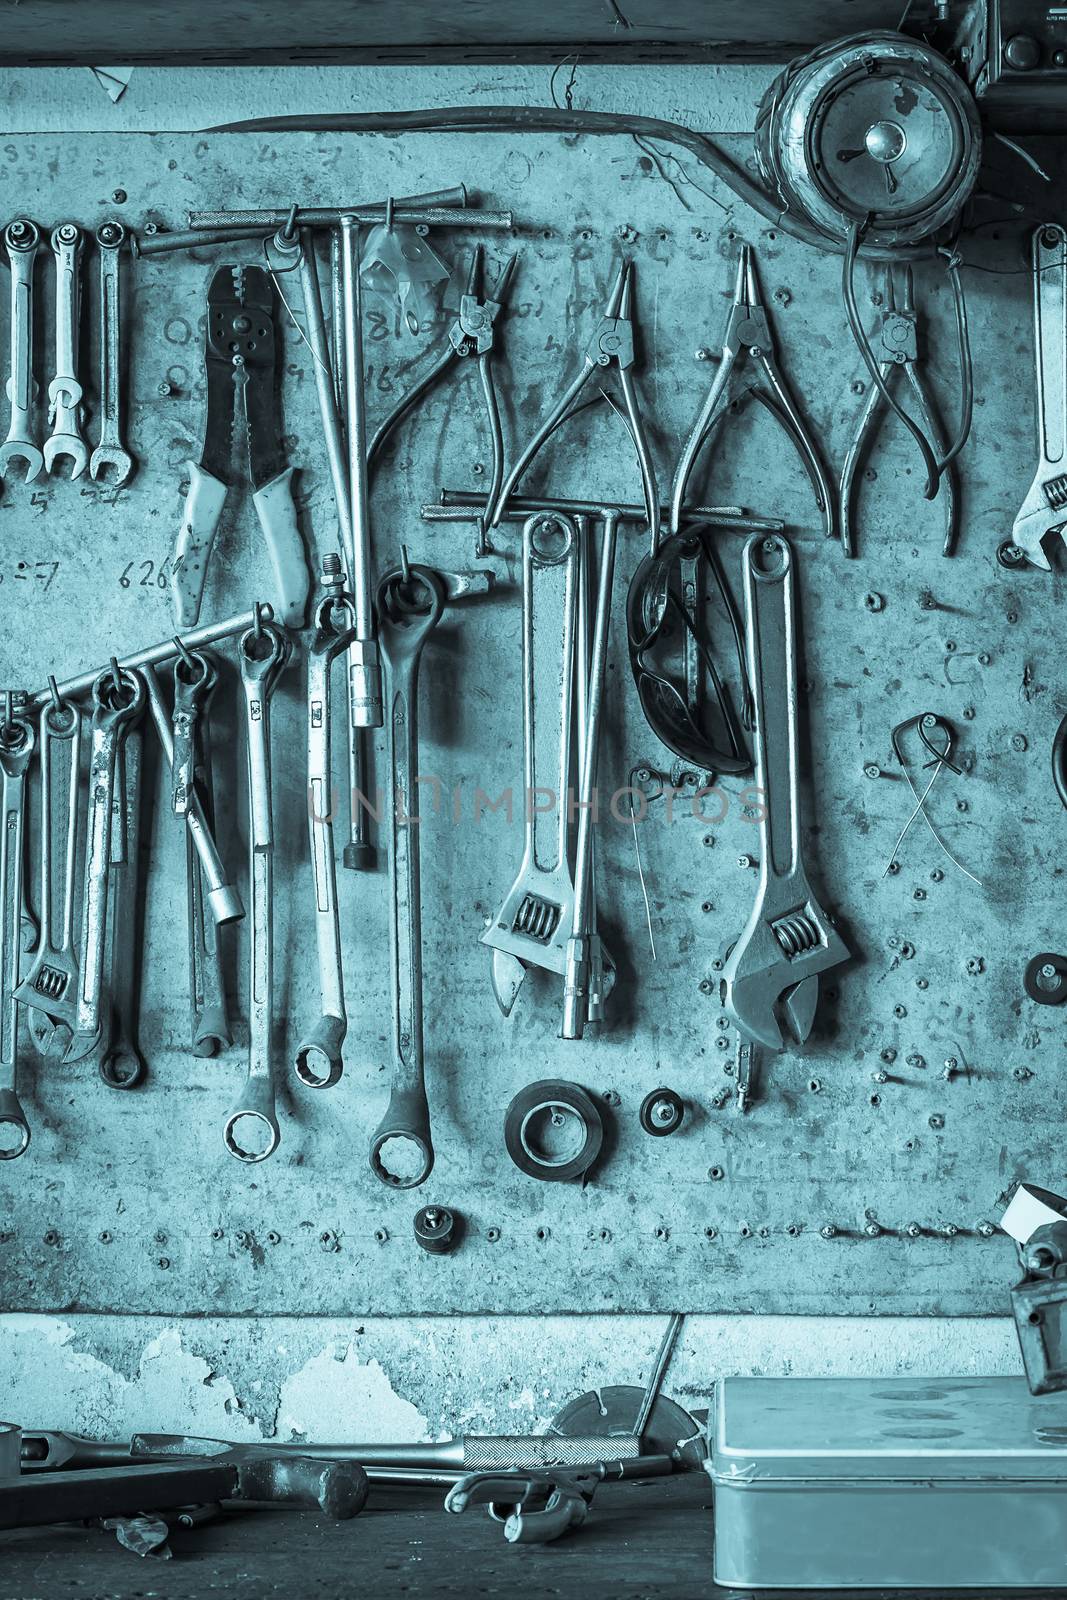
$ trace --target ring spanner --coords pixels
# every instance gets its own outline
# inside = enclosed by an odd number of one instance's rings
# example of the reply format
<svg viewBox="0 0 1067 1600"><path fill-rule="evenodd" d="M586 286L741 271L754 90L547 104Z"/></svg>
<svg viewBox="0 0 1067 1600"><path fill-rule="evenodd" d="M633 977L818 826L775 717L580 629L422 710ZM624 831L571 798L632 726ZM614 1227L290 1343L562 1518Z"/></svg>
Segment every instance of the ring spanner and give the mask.
<svg viewBox="0 0 1067 1600"><path fill-rule="evenodd" d="M0 729L0 937L0 1126L12 1131L13 1143L0 1142L0 1160L12 1159L22 1154L30 1143L30 1129L17 1095L18 1047L18 1003L15 996L19 970L23 877L26 776L37 740L31 724L16 716Z"/></svg>

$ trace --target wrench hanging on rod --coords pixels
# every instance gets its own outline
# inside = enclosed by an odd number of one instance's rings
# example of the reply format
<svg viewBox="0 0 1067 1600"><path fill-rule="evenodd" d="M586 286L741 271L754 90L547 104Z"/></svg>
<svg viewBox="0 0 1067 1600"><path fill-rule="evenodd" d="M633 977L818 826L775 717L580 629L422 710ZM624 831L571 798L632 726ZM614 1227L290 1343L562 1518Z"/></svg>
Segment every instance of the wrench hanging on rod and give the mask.
<svg viewBox="0 0 1067 1600"><path fill-rule="evenodd" d="M366 408L362 340L362 304L359 265L359 226L353 214L341 216L344 371L345 375L345 423L348 453L349 501L353 542L353 562L349 576L353 602L355 638L349 650L349 689L351 721L355 727L380 727L384 717L382 672L375 630L371 588L372 563L366 428Z"/></svg>
<svg viewBox="0 0 1067 1600"><path fill-rule="evenodd" d="M51 246L55 261L55 371L48 393L51 433L44 443L43 458L45 471L52 475L59 460L70 459L71 479L77 479L85 472L90 453L81 432L81 407L83 387L78 378L78 336L80 316L80 280L84 234L74 222L56 226L51 235Z"/></svg>
<svg viewBox="0 0 1067 1600"><path fill-rule="evenodd" d="M1028 562L1048 572L1052 566L1044 545L1054 534L1063 538L1067 520L1067 230L1057 224L1042 224L1034 231L1031 248L1037 395L1038 464L1035 478L1013 523L1010 547Z"/></svg>
<svg viewBox="0 0 1067 1600"><path fill-rule="evenodd" d="M123 442L121 315L121 255L128 231L117 220L108 220L98 228L95 235L99 259L99 319L100 357L99 388L101 423L100 439L89 460L90 477L97 482L113 468L114 476L107 479L109 488L120 489L130 478L135 463Z"/></svg>
<svg viewBox="0 0 1067 1600"><path fill-rule="evenodd" d="M10 421L6 440L0 447L0 476L7 478L12 462L24 462L26 482L32 482L41 474L44 464L42 451L34 439L32 409L37 394L33 374L34 314L34 272L41 234L34 223L25 218L18 218L8 224L3 234L10 268L10 371L6 391L10 406Z"/></svg>
<svg viewBox="0 0 1067 1600"><path fill-rule="evenodd" d="M137 1040L139 988L138 967L142 945L140 874L141 796L143 757L143 732L136 724L129 729L119 751L116 784L118 806L112 830L111 860L108 883L106 968L110 1025L104 1032L98 1070L103 1083L114 1090L130 1090L144 1079L146 1068Z"/></svg>
<svg viewBox="0 0 1067 1600"><path fill-rule="evenodd" d="M23 1155L30 1141L30 1128L17 1095L19 1015L16 994L20 957L20 923L23 895L26 778L37 740L31 723L18 716L12 716L9 699L0 732L0 934L0 1130L0 1161Z"/></svg>

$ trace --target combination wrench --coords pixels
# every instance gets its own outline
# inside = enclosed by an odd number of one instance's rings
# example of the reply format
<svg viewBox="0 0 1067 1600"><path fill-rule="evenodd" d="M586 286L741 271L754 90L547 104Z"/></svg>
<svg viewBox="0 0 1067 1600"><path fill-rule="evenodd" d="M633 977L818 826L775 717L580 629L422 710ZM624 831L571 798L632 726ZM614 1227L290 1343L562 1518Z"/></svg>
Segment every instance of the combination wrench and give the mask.
<svg viewBox="0 0 1067 1600"><path fill-rule="evenodd" d="M575 893L568 851L567 803L570 793L579 561L579 540L573 523L564 515L555 512L530 515L523 528L523 608L522 629L525 840L522 864L499 913L480 938L492 951L492 985L502 1014L509 1015L529 965L564 976L567 963L567 941L573 930ZM551 802L542 807L539 796Z"/></svg>
<svg viewBox="0 0 1067 1600"><path fill-rule="evenodd" d="M23 889L26 777L36 744L36 736L31 723L10 715L0 730L0 903L0 1127L5 1131L0 1139L0 1160L12 1159L24 1153L30 1141L30 1128L17 1096L18 1052L18 1002L16 996L20 958L20 929Z"/></svg>
<svg viewBox="0 0 1067 1600"><path fill-rule="evenodd" d="M193 653L187 651L176 658L173 671L172 757L171 766L172 810L177 817L187 816L195 789L201 719L217 684L217 666L211 657L201 652Z"/></svg>
<svg viewBox="0 0 1067 1600"><path fill-rule="evenodd" d="M139 930L141 899L139 894L143 736L140 726L131 725L119 749L116 773L116 805L113 815L107 910L107 984L110 1024L101 1040L99 1074L108 1087L121 1090L134 1089L143 1079L146 1068L137 1040Z"/></svg>
<svg viewBox="0 0 1067 1600"><path fill-rule="evenodd" d="M370 1144L371 1169L384 1184L401 1189L413 1188L425 1182L433 1168L434 1158L424 1072L418 744L418 678L422 650L444 611L445 590L438 573L428 566L406 565L382 578L377 591L379 642L387 671L386 720L390 789L390 901L391 979L394 1028L394 1062L389 1104Z"/></svg>
<svg viewBox="0 0 1067 1600"><path fill-rule="evenodd" d="M51 235L51 246L55 261L55 373L50 383L48 394L51 433L44 443L43 456L45 471L52 474L58 461L67 457L71 462L71 478L76 479L84 474L90 453L79 428L83 388L77 377L79 319L80 315L80 278L83 238L82 230L73 222L56 226Z"/></svg>
<svg viewBox="0 0 1067 1600"><path fill-rule="evenodd" d="M19 218L8 224L3 236L10 268L10 372L6 388L11 411L7 438L0 448L0 476L7 477L12 461L22 461L25 466L25 481L32 482L41 474L44 464L42 451L32 437L33 427L32 410L36 394L33 372L34 298L34 271L40 240L40 231L29 219Z"/></svg>
<svg viewBox="0 0 1067 1600"><path fill-rule="evenodd" d="M109 887L112 853L112 833L118 790L119 754L134 723L139 719L146 702L145 682L137 673L108 669L98 677L92 692L93 709L90 744L89 799L84 892L74 1033L63 1060L74 1063L100 1048L105 1022L103 1013L106 960ZM129 930L122 930L118 937L125 937Z"/></svg>
<svg viewBox="0 0 1067 1600"><path fill-rule="evenodd" d="M746 544L743 557L747 610L747 652L755 709L756 787L761 799L759 884L751 917L725 962L721 983L722 1004L741 1032L738 1066L738 1103L744 1111L751 1096L758 1046L777 1052L785 1047L784 1021L797 1042L805 1042L814 1023L820 975L850 958L848 946L815 897L808 880L802 847L794 567L791 547L781 535L754 535Z"/></svg>
<svg viewBox="0 0 1067 1600"><path fill-rule="evenodd" d="M300 1044L295 1059L296 1076L308 1087L332 1087L343 1073L342 1048L347 1031L338 907L333 822L331 703L331 670L338 657L347 651L355 637L352 601L342 593L343 575L324 571L323 580L327 590L316 611L314 635L308 651L307 712L308 823L315 902L316 933L321 997L321 1016Z"/></svg>
<svg viewBox="0 0 1067 1600"><path fill-rule="evenodd" d="M41 819L39 845L39 934L31 966L16 991L18 1000L32 1011L34 1036L43 1054L62 1057L70 1044L75 1029L79 970L74 931L79 833L79 786L84 724L81 710L73 701L61 700L44 705L39 716ZM60 838L64 841L61 886L54 881L53 850ZM47 1026L47 1035L41 1032L40 1018Z"/></svg>
<svg viewBox="0 0 1067 1600"><path fill-rule="evenodd" d="M272 1155L281 1137L274 1104L276 1099L273 998L273 832L270 729L270 700L277 682L289 659L291 648L288 635L275 623L264 623L242 635L237 648L244 695L247 745L251 911L249 994L249 1058L246 1085L224 1124L224 1141L229 1152L241 1161L256 1163Z"/></svg>
<svg viewBox="0 0 1067 1600"><path fill-rule="evenodd" d="M89 476L96 482L114 468L114 476L107 480L110 488L117 489L125 485L132 473L135 462L123 443L121 368L121 340L120 257L127 235L127 229L117 220L108 220L98 228L95 235L99 259L99 305L100 343L99 393L101 417L100 439L89 460Z"/></svg>
<svg viewBox="0 0 1067 1600"><path fill-rule="evenodd" d="M1013 524L1011 542L1029 563L1044 570L1052 570L1044 544L1054 533L1063 536L1067 521L1067 231L1057 223L1037 226L1031 239L1037 398L1038 465L1036 475Z"/></svg>
<svg viewBox="0 0 1067 1600"><path fill-rule="evenodd" d="M175 812L187 819L194 796L200 806L208 829L214 829L214 790L210 742L208 738L207 710L218 681L218 666L213 656L199 651L177 658L174 667L174 728L172 787ZM206 915L203 868L196 851L192 831L185 829L187 912L192 1053L199 1058L212 1058L232 1043L225 989L219 929L213 917ZM186 754L179 754L179 707L192 714L192 728L181 730L181 738L189 737L188 766L179 782L179 769L185 767ZM184 705L187 695L193 704L188 709Z"/></svg>

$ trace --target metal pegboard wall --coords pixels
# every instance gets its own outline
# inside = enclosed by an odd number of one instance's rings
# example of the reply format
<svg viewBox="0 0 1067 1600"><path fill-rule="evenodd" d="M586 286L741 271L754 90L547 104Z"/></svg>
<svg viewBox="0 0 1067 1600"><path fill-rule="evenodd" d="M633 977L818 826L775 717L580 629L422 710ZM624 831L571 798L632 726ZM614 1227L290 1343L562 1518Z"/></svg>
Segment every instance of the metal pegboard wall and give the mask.
<svg viewBox="0 0 1067 1600"><path fill-rule="evenodd" d="M440 778L444 802L422 821L427 1071L438 1165L423 1191L389 1192L369 1171L367 1145L384 1108L391 1065L385 878L338 871L350 1018L342 1084L319 1094L287 1080L278 1154L251 1170L226 1155L220 1129L246 1073L240 1044L216 1062L188 1054L183 842L157 791L149 837L141 1041L151 1072L139 1092L109 1092L91 1064L27 1063L23 1096L35 1133L27 1156L0 1168L3 1302L7 1308L319 1313L656 1309L988 1313L1005 1309L1012 1250L985 1227L1012 1175L1062 1179L1062 1017L1023 998L1021 970L1034 950L1055 946L1062 917L1062 817L1049 777L1049 744L1061 709L1060 577L999 568L994 557L1033 474L1034 422L1029 282L1018 238L972 247L1016 275L969 274L978 395L974 433L962 462L962 543L955 561L940 557L942 505L923 503L915 458L897 429L884 427L863 484L857 561L824 539L806 483L765 415L732 417L698 492L788 520L799 573L810 855L824 903L836 907L857 958L824 993L809 1045L768 1060L754 1108L739 1116L730 1093L733 1040L717 1003L717 967L748 916L756 877L737 862L759 846L732 779L722 821L654 805L639 832L657 953L652 960L629 817L606 809L600 833L600 920L620 973L607 1024L578 1044L559 1041L560 985L529 978L508 1021L497 1013L480 935L519 865L522 810L476 813L476 793L521 792L520 595L515 583L450 614L427 648L422 674L422 771ZM664 483L711 374L693 355L722 332L740 239L753 243L783 362L837 467L862 401L861 368L838 303L839 264L693 192L672 190L633 143L615 138L130 137L10 139L4 149L6 211L40 221L183 220L188 207L340 202L464 183L517 213L520 261L505 326L507 439L526 438L582 351L621 253L633 255L643 356L637 379ZM0 515L0 684L39 685L170 634L169 568L185 461L198 454L205 408L201 351L207 287L215 263L257 257L252 246L126 264L131 352L128 435L141 470L122 493L56 480L5 484ZM470 565L470 530L419 524L418 507L441 487L476 484L488 458L471 374L460 374L406 422L376 481L377 559L391 565L402 539L415 559ZM274 707L279 1048L285 1063L318 1007L306 822L302 671L289 670ZM604 1102L610 1138L588 1185L541 1184L514 1169L503 1148L503 1112L524 1084L555 1076L578 1081ZM933 818L980 887L955 869L919 822L906 834L896 873L883 873L913 803L892 759L891 728L929 709L959 728L966 772L942 774L930 797ZM286 328L284 414L305 536L321 551L335 543L308 349ZM617 419L606 413L564 429L531 480L556 492L637 499L639 483ZM601 784L610 793L637 767L671 767L637 707L622 637L625 587L644 545L627 530L620 554ZM223 616L270 592L265 552L247 499L227 511L203 615ZM213 723L223 851L244 873L245 805L232 655ZM428 350L374 311L365 343L372 426ZM946 413L955 411L950 298L938 275L916 274ZM466 1237L451 1257L429 1257L413 1240L413 1212L432 1200L463 1213ZM656 1140L638 1128L640 1100L664 1083L688 1102L682 1131ZM238 1017L245 1018L245 929L227 940ZM741 536L722 534L720 547L738 589ZM469 241L433 237L451 261Z"/></svg>

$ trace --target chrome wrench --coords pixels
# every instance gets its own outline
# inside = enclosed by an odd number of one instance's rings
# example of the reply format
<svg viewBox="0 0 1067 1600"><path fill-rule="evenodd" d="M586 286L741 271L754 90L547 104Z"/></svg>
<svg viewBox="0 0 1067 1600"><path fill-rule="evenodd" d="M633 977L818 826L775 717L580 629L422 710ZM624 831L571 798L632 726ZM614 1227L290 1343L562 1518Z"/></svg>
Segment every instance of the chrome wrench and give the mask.
<svg viewBox="0 0 1067 1600"><path fill-rule="evenodd" d="M40 240L40 231L29 219L19 218L9 223L3 235L10 268L11 289L10 310L10 374L5 388L11 409L7 439L0 447L0 476L7 477L12 461L22 461L25 466L25 481L32 482L41 474L44 464L42 451L32 437L33 429L32 410L36 394L33 372L34 298L34 271Z"/></svg>
<svg viewBox="0 0 1067 1600"><path fill-rule="evenodd" d="M19 717L10 717L0 729L0 808L3 817L0 832L0 1130L0 1160L12 1159L24 1153L30 1141L30 1128L17 1096L18 1052L18 1002L16 998L20 957L20 923L22 908L26 776L37 740L32 725Z"/></svg>
<svg viewBox="0 0 1067 1600"><path fill-rule="evenodd" d="M113 1089L129 1090L139 1085L145 1074L145 1063L136 1038L139 994L138 975L140 904L141 787L143 760L143 732L136 724L128 729L119 751L116 778L117 805L113 818L107 909L108 989L111 1025L101 1051L99 1069L102 1080Z"/></svg>
<svg viewBox="0 0 1067 1600"><path fill-rule="evenodd" d="M217 668L212 658L204 653L187 651L175 658L173 673L174 684L172 724L173 735L171 769L172 809L177 817L187 816L195 789L201 715L217 684Z"/></svg>
<svg viewBox="0 0 1067 1600"><path fill-rule="evenodd" d="M221 958L220 934L214 919L206 915L203 869L189 828L185 830L192 1054L200 1058L214 1057L232 1043ZM189 682L189 673L200 686L196 735L193 741L189 796L196 796L208 828L214 828L214 793L211 752L206 719L203 715L216 685L219 671L213 657L199 651L192 653L193 665L181 662L189 671L181 672L175 662L175 704L180 683ZM180 764L175 741L175 769ZM188 818L188 805L183 813Z"/></svg>
<svg viewBox="0 0 1067 1600"><path fill-rule="evenodd" d="M428 566L406 566L385 576L378 585L377 602L380 646L387 670L386 718L390 789L390 885L391 974L394 1027L394 1062L389 1105L371 1141L370 1162L376 1177L393 1188L408 1189L424 1183L433 1169L434 1157L424 1071L418 760L418 677L422 650L444 611L445 591L437 572Z"/></svg>
<svg viewBox="0 0 1067 1600"><path fill-rule="evenodd" d="M88 818L84 893L74 1036L64 1055L65 1062L77 1062L99 1047L103 1031L103 1016L108 900L119 753L129 731L144 709L146 698L145 682L137 673L117 668L117 663L97 677L92 693L93 713L91 726Z"/></svg>
<svg viewBox="0 0 1067 1600"><path fill-rule="evenodd" d="M807 878L802 849L799 785L800 770L793 562L791 547L781 535L755 535L746 544L743 557L747 607L747 656L756 713L755 731L756 787L761 799L759 884L751 917L726 961L721 982L722 1004L742 1034L741 1068L749 1081L754 1070L748 1040L776 1052L784 1047L783 1019L799 1043L808 1039L814 1020L820 975L850 958L848 947L816 899Z"/></svg>
<svg viewBox="0 0 1067 1600"><path fill-rule="evenodd" d="M275 623L264 623L240 636L238 655L245 702L249 804L251 911L249 1000L249 1061L246 1085L224 1124L224 1141L231 1155L250 1164L272 1156L281 1138L276 1113L273 984L273 833L270 732L270 698L291 651L287 635Z"/></svg>
<svg viewBox="0 0 1067 1600"><path fill-rule="evenodd" d="M1031 237L1037 395L1038 469L1012 528L1012 544L1023 553L1028 562L1046 571L1052 568L1043 545L1052 534L1062 535L1067 521L1067 232L1057 224L1042 224Z"/></svg>
<svg viewBox="0 0 1067 1600"><path fill-rule="evenodd" d="M497 917L480 937L493 951L491 981L502 1014L509 1015L529 965L563 976L574 913L574 886L568 854L568 836L579 553L577 531L568 517L556 512L532 514L523 528L523 706L525 843L521 867ZM549 798L550 805L540 806L538 796Z"/></svg>
<svg viewBox="0 0 1067 1600"><path fill-rule="evenodd" d="M51 246L55 260L55 370L48 393L51 433L44 443L43 456L45 470L51 474L60 458L71 460L71 478L76 479L83 474L88 463L88 448L79 430L83 388L77 377L78 335L80 311L80 278L83 232L75 223L65 223L52 230Z"/></svg>
<svg viewBox="0 0 1067 1600"><path fill-rule="evenodd" d="M337 880L333 830L332 742L330 681L333 664L355 639L354 618L351 601L341 593L342 574L323 572L327 592L316 610L315 630L308 654L307 713L307 754L309 838L315 898L316 933L322 1010L320 1017L298 1048L295 1060L296 1075L306 1086L320 1088L333 1086L343 1073L342 1049L347 1030L337 896Z"/></svg>
<svg viewBox="0 0 1067 1600"><path fill-rule="evenodd" d="M109 219L98 228L95 235L99 257L99 323L100 353L99 392L101 419L100 439L89 460L90 477L97 482L112 468L116 474L107 480L109 488L118 489L129 480L135 463L123 442L121 345L120 258L128 232L120 222Z"/></svg>
<svg viewBox="0 0 1067 1600"><path fill-rule="evenodd" d="M43 1054L62 1057L71 1042L76 1023L79 968L74 931L79 833L79 787L84 724L81 710L71 701L48 702L41 710L38 737L41 779L41 819L39 845L39 902L40 930L32 964L16 991L17 999L34 1012L34 1027L41 1016L50 1024L47 1037L36 1033ZM62 888L53 880L53 847L61 837L64 841ZM57 785L54 765L56 755L65 758L65 778Z"/></svg>

